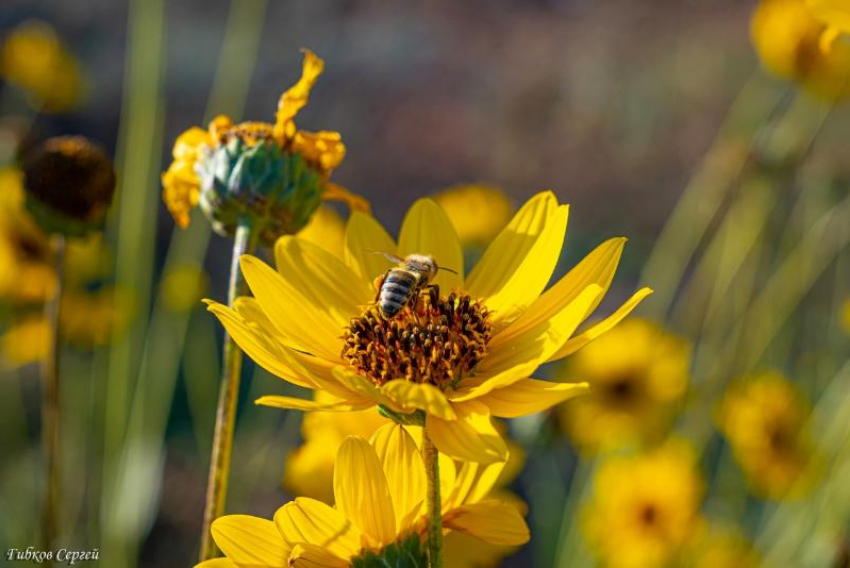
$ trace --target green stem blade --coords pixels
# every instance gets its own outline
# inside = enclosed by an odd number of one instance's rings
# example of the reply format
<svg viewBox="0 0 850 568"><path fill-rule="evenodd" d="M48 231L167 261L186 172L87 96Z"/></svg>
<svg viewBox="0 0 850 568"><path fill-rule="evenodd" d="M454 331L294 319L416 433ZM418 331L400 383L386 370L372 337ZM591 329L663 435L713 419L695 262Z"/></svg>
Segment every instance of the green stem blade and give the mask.
<svg viewBox="0 0 850 568"><path fill-rule="evenodd" d="M439 453L428 434L427 427L423 427L423 455L426 467L427 481L427 492L428 538L429 564L431 568L443 568L442 553L442 522L439 469Z"/></svg>

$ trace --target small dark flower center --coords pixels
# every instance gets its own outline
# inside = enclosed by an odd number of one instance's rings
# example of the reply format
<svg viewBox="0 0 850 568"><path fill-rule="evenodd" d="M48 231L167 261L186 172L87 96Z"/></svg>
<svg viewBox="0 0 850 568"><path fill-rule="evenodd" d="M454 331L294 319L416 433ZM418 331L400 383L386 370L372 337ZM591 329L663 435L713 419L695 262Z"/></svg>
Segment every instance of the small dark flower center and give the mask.
<svg viewBox="0 0 850 568"><path fill-rule="evenodd" d="M421 291L418 297L411 299L397 315L389 319L382 316L378 306L371 306L359 317L352 319L343 336L344 344L342 356L349 364L378 385L399 378L418 383L429 383L443 390L456 387L459 381L470 374L485 355L491 332L487 309L468 295L452 293L446 298L440 296L438 287L434 286Z"/></svg>
<svg viewBox="0 0 850 568"><path fill-rule="evenodd" d="M645 525L653 525L657 521L659 513L655 505L651 503L646 503L641 509L639 514L641 522Z"/></svg>

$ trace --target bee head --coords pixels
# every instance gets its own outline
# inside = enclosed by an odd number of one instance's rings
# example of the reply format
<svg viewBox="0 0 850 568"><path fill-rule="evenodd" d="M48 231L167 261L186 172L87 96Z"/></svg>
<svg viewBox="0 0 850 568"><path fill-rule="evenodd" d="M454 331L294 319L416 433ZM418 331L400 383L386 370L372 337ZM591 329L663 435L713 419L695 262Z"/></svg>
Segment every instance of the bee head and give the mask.
<svg viewBox="0 0 850 568"><path fill-rule="evenodd" d="M431 255L417 254L410 254L404 260L404 264L407 269L420 274L421 278L424 282L430 282L436 275L439 268L435 260Z"/></svg>

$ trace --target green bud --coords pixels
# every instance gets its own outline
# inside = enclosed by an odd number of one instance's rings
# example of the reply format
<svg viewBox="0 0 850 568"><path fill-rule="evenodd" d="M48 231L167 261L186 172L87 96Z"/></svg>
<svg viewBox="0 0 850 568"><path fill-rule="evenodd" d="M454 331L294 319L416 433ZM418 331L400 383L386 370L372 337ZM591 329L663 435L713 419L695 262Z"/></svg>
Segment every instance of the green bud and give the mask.
<svg viewBox="0 0 850 568"><path fill-rule="evenodd" d="M321 203L324 180L321 174L308 166L300 155L285 152L270 138L247 145L239 136L231 136L226 143L205 151L198 162L198 173L201 181L200 206L218 234L233 236L240 221L250 223L264 244L271 245L282 235L295 234L305 226Z"/></svg>
<svg viewBox="0 0 850 568"><path fill-rule="evenodd" d="M380 553L366 552L359 557L351 559L351 567L356 568L428 568L427 552L420 539L418 534L413 534L405 539L394 543L383 549Z"/></svg>

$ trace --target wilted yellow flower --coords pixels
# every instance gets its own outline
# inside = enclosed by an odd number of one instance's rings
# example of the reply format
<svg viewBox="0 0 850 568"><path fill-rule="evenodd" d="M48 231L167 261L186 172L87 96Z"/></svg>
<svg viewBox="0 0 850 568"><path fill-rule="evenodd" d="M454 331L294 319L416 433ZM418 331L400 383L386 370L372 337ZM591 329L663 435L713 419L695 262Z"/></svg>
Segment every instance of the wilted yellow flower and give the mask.
<svg viewBox="0 0 850 568"><path fill-rule="evenodd" d="M497 187L481 184L455 186L439 192L433 196L434 201L442 207L456 231L461 244L465 247L472 245L486 245L499 233L510 220L514 210L505 192Z"/></svg>
<svg viewBox="0 0 850 568"><path fill-rule="evenodd" d="M763 64L770 72L780 77L801 83L806 89L819 96L831 99L844 97L850 94L850 43L838 42L829 51L821 50L819 43L826 26L811 16L804 0L762 0L756 10L751 21L751 37Z"/></svg>
<svg viewBox="0 0 850 568"><path fill-rule="evenodd" d="M241 258L242 273L255 297L239 299L233 309L211 301L210 307L240 347L262 367L294 384L331 393L339 402L325 403L291 397L265 396L256 402L269 406L307 410L353 411L378 406L397 414L418 413L438 450L456 459L487 462L504 459L507 449L490 416L511 418L538 412L586 391L586 385L548 382L529 378L541 364L568 356L618 324L651 290L642 289L609 317L573 337L576 327L595 310L611 283L624 239L613 239L601 245L550 289L545 290L559 258L566 228L568 211L551 192L544 192L529 201L497 237L465 280L461 245L444 211L430 199L416 201L405 218L397 244L373 218L354 212L347 226L345 256L341 259L298 237L282 237L274 247L279 272L249 254ZM433 284L391 318L384 317L376 303L372 281L393 265L375 250L403 256L414 253L431 254L438 263L457 272L437 272Z"/></svg>
<svg viewBox="0 0 850 568"><path fill-rule="evenodd" d="M243 515L232 515L219 518L212 525L213 538L228 560L210 560L197 566L205 568L223 568L227 566L302 567L378 566L378 557L402 551L410 555L414 565L426 565L424 541L427 530L427 521L423 499L426 483L424 462L415 441L401 425L387 424L379 429L369 442L357 436L346 437L337 454L333 485L335 501L334 507L309 498L298 498L280 508L271 521ZM467 462L458 471L450 459L440 459L440 476L443 528L448 531L457 531L492 544L516 546L529 541L529 530L514 504L486 498L504 465L500 463L483 466Z"/></svg>
<svg viewBox="0 0 850 568"><path fill-rule="evenodd" d="M30 102L36 109L51 112L61 112L69 109L77 104L81 96L82 82L77 62L65 49L54 30L49 24L36 20L28 20L19 25L7 36L0 51L0 75L8 82L26 91Z"/></svg>
<svg viewBox="0 0 850 568"><path fill-rule="evenodd" d="M571 438L582 450L591 451L631 444L640 444L664 433L687 387L689 374L690 348L685 342L647 321L636 319L630 319L578 352L568 362L566 377L570 380L584 379L591 385L589 394L560 408L559 417L562 425Z"/></svg>
<svg viewBox="0 0 850 568"><path fill-rule="evenodd" d="M325 63L311 51L306 49L301 79L282 95L279 101L275 123L247 122L234 124L228 116L217 116L206 130L194 126L177 137L173 150L173 162L162 176L163 200L179 226L188 226L190 210L200 204L218 232L230 233L239 218L252 215L261 220L260 237L270 245L280 234L293 234L305 226L322 199L344 201L353 209L368 211L368 203L339 186L327 182L328 175L345 159L345 147L338 132L322 131L314 133L296 129L294 117L308 102L310 92Z"/></svg>
<svg viewBox="0 0 850 568"><path fill-rule="evenodd" d="M721 403L718 418L719 427L730 443L734 454L746 475L751 488L759 494L771 498L793 497L808 489L809 483L807 466L814 453L805 428L810 409L800 393L787 379L775 372L768 372L763 374L742 379L730 386Z"/></svg>
<svg viewBox="0 0 850 568"><path fill-rule="evenodd" d="M822 51L830 51L834 41L842 34L850 34L850 4L845 0L806 0L807 6L813 16L828 27L821 37L821 45Z"/></svg>
<svg viewBox="0 0 850 568"><path fill-rule="evenodd" d="M584 528L586 536L593 550L607 567L635 567L664 566L681 551L700 524L699 509L703 491L703 482L695 467L695 458L690 448L678 443L669 443L663 447L647 453L634 456L612 458L605 462L595 474L593 498L584 512Z"/></svg>

